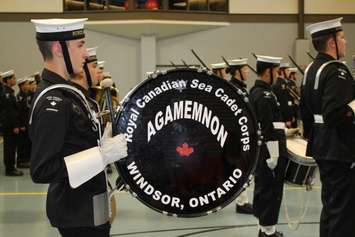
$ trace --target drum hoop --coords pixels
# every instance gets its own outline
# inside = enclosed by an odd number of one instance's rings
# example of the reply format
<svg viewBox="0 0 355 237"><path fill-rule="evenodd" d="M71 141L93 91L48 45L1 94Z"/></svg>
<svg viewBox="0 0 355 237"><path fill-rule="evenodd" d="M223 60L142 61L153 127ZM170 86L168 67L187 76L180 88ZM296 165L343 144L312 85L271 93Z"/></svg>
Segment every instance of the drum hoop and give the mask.
<svg viewBox="0 0 355 237"><path fill-rule="evenodd" d="M298 164L306 166L317 166L317 165L314 159L312 158L305 158L297 154L296 154L288 149L289 156L288 154L288 156L290 160Z"/></svg>
<svg viewBox="0 0 355 237"><path fill-rule="evenodd" d="M139 196L130 188L128 184L125 184L127 190L144 205L155 211L163 214L168 216L183 217L198 217L208 215L216 212L220 210L224 207L228 205L232 202L249 186L258 164L260 158L259 157L262 143L261 134L261 127L259 122L258 124L255 114L249 101L248 96L243 93L235 93L242 97L253 123L256 129L257 143L255 162L254 165L250 168L250 172L249 176L244 184L242 189L237 192L228 200L217 207L209 210L204 213L200 212L187 214L181 214L171 213L158 209L150 204ZM114 121L116 125L121 114L125 111L125 107L134 93L140 88L151 81L154 80L161 75L164 75L168 73L180 71L188 71L200 73L204 73L211 76L211 71L192 68L186 68L182 69L174 69L167 71L158 72L154 73L158 76L153 77L149 74L148 78L141 82L131 89L121 101L115 112ZM122 181L125 183L124 175L122 175L121 166L118 164L122 161L120 160L113 163L118 173L122 177ZM229 86L239 90L227 81L221 78L216 77L216 79L224 81ZM240 92L242 91L239 89Z"/></svg>

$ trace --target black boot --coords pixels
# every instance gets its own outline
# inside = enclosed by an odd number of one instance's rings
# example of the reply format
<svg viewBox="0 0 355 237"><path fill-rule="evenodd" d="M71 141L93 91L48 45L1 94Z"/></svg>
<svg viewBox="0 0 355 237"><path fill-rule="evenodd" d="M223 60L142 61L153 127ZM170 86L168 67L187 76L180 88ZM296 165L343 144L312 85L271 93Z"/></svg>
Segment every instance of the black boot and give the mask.
<svg viewBox="0 0 355 237"><path fill-rule="evenodd" d="M8 176L23 176L23 172L19 170L15 169L14 169L10 171L6 171L5 175Z"/></svg>

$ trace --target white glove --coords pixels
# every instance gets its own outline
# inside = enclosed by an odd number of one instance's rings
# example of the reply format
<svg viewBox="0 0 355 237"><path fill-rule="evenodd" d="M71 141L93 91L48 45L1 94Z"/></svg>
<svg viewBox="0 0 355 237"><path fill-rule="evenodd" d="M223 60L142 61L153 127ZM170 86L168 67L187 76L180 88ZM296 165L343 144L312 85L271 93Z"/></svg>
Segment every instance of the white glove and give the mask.
<svg viewBox="0 0 355 237"><path fill-rule="evenodd" d="M101 151L104 163L107 165L127 156L127 143L124 134L120 134L113 137L112 136L112 128L111 123L107 123L103 136L102 135L100 150Z"/></svg>
<svg viewBox="0 0 355 237"><path fill-rule="evenodd" d="M268 167L272 170L274 170L276 167L278 163L278 157L270 157L272 158L268 158L266 161Z"/></svg>
<svg viewBox="0 0 355 237"><path fill-rule="evenodd" d="M266 145L270 155L270 156L271 157L266 160L268 166L272 171L277 166L279 155L279 145L278 141L269 141L265 143L267 144Z"/></svg>

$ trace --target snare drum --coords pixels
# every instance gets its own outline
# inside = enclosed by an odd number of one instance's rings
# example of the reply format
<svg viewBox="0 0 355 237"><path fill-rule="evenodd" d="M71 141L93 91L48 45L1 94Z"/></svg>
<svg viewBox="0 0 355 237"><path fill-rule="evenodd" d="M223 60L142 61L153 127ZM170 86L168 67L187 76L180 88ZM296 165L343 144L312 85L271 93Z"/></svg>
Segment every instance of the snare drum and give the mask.
<svg viewBox="0 0 355 237"><path fill-rule="evenodd" d="M315 161L312 157L305 156L307 144L307 141L303 139L297 137L287 138L288 160L287 165L285 173L285 180L290 183L298 185L309 185L312 183L317 165Z"/></svg>
<svg viewBox="0 0 355 237"><path fill-rule="evenodd" d="M208 214L219 210L235 199L246 187L255 168L261 142L257 124L246 96L232 85L214 75L210 71L193 69L177 69L157 74L151 74L149 78L136 87L125 97L121 106L117 112L116 128L119 133L125 133L128 146L128 157L120 160L115 164L128 190L144 204L153 209L167 215L183 217L194 217Z"/></svg>

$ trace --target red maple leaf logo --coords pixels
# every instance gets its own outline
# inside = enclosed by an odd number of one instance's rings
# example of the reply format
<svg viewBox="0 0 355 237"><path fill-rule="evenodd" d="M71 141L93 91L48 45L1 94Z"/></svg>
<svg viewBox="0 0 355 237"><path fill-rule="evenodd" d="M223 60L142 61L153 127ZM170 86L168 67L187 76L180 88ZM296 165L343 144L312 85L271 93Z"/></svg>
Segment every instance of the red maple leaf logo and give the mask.
<svg viewBox="0 0 355 237"><path fill-rule="evenodd" d="M177 147L176 150L180 155L180 156L187 157L193 153L194 151L195 150L191 147L188 147L190 146L186 143L182 144L182 145Z"/></svg>

